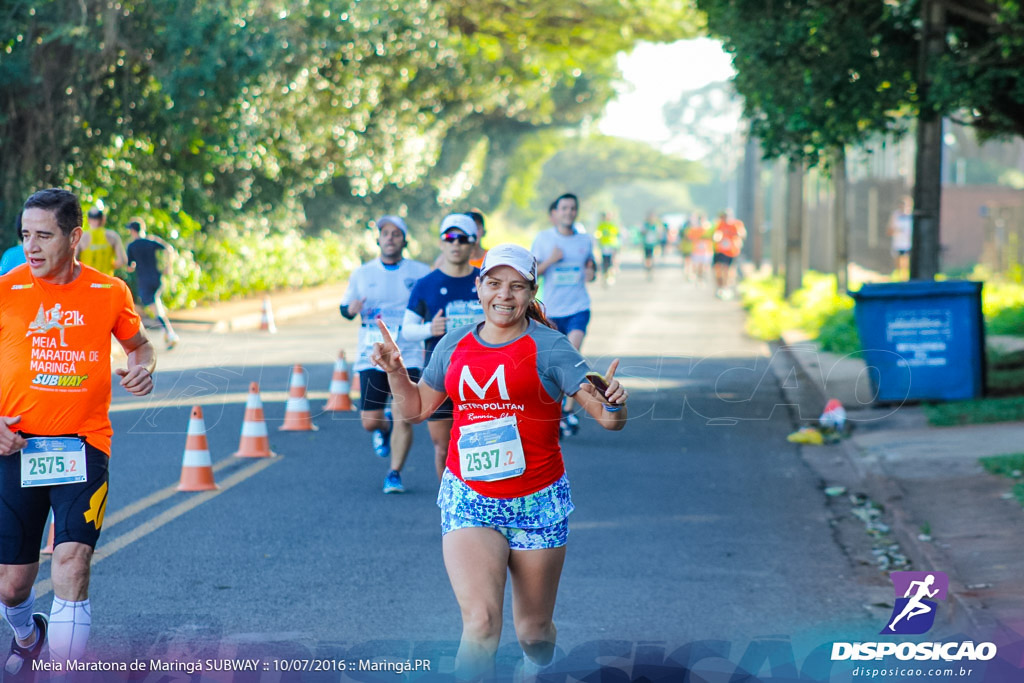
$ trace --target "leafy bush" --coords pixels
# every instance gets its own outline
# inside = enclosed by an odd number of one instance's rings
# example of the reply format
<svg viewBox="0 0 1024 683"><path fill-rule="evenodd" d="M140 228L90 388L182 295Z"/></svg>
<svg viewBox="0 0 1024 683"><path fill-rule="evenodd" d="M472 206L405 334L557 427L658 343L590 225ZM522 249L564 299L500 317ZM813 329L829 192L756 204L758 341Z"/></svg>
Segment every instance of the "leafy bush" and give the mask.
<svg viewBox="0 0 1024 683"><path fill-rule="evenodd" d="M836 276L812 272L805 273L802 287L791 296L789 303L783 299L784 283L782 279L774 276L756 276L746 279L741 286L741 301L749 313L746 325L746 332L756 338L764 340L778 339L785 330L799 329L822 340L823 348L828 345L827 350L842 353L851 353L860 349L852 319L853 300L849 296L836 294Z"/></svg>
<svg viewBox="0 0 1024 683"><path fill-rule="evenodd" d="M219 301L281 289L292 289L317 285L342 279L359 263L356 249L335 236L303 237L296 231L268 234L244 233L228 226L214 234L199 233L191 238L191 250L178 245L178 256L166 287L168 304L171 309L191 308L206 302Z"/></svg>
<svg viewBox="0 0 1024 683"><path fill-rule="evenodd" d="M819 329L818 340L823 351L844 355L859 354L862 349L854 318L854 312L851 299L851 305L837 310L826 316Z"/></svg>

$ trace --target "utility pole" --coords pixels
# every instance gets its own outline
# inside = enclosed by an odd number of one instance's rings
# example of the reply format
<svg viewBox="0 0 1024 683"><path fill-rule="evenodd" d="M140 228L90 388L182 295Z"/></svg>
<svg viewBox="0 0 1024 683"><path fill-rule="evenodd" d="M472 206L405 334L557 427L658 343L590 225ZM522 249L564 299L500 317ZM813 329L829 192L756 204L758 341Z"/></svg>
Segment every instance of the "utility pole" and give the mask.
<svg viewBox="0 0 1024 683"><path fill-rule="evenodd" d="M917 141L914 198L912 248L910 254L910 279L933 280L940 270L940 217L943 140L941 115L927 102L930 87L929 66L945 50L945 9L941 0L922 0L922 35L919 53L918 75L919 111L917 126Z"/></svg>
<svg viewBox="0 0 1024 683"><path fill-rule="evenodd" d="M759 144L748 129L744 151L744 155L736 213L737 218L747 226L752 251L748 254L756 268L759 268L763 257L762 237L757 215L757 202L759 167Z"/></svg>

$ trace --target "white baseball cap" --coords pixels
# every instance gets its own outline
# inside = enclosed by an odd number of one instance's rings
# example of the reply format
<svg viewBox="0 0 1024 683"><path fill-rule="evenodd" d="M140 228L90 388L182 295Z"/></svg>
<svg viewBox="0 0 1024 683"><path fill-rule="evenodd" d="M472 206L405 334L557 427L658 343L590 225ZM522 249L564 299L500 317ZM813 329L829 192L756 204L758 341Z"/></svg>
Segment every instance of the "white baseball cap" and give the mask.
<svg viewBox="0 0 1024 683"><path fill-rule="evenodd" d="M535 282L537 266L536 260L530 251L516 244L506 243L495 246L487 251L480 272L481 278L491 269L498 266L511 266L531 282Z"/></svg>
<svg viewBox="0 0 1024 683"><path fill-rule="evenodd" d="M396 215L383 215L375 221L379 231L384 223L389 223L400 229L407 238L407 227L402 218Z"/></svg>
<svg viewBox="0 0 1024 683"><path fill-rule="evenodd" d="M458 229L465 233L467 236L478 237L478 231L476 223L471 217L466 214L458 213L448 214L442 221L440 228L440 235L444 235L449 229Z"/></svg>

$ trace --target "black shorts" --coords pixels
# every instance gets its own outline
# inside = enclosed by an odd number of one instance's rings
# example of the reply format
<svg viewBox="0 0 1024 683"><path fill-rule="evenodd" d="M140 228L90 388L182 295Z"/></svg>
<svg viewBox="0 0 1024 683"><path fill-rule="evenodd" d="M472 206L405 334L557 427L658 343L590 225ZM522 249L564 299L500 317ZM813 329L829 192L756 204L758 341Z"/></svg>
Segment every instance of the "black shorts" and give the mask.
<svg viewBox="0 0 1024 683"><path fill-rule="evenodd" d="M387 404L387 400L391 393L387 378L387 373L377 369L368 369L359 371L361 399L361 411L368 411L384 410ZM408 372L410 379L415 383L419 381L422 370L418 368L409 368Z"/></svg>
<svg viewBox="0 0 1024 683"><path fill-rule="evenodd" d="M7 456L0 456L0 564L23 565L38 562L43 533L50 509L54 510L54 546L66 542L79 542L95 548L103 524L108 492L108 455L87 443L85 447L87 476L87 481L83 483L21 488L20 452Z"/></svg>
<svg viewBox="0 0 1024 683"><path fill-rule="evenodd" d="M142 306L149 306L154 304L161 293L162 289L162 285L160 284L153 285L148 283L144 285L140 283L138 286L139 301Z"/></svg>
<svg viewBox="0 0 1024 683"><path fill-rule="evenodd" d="M454 405L452 400L450 397L446 397L444 401L432 415L427 419L430 421L453 420L453 411Z"/></svg>
<svg viewBox="0 0 1024 683"><path fill-rule="evenodd" d="M722 264L730 267L733 262L734 257L730 256L720 253L715 253L713 257L713 264Z"/></svg>

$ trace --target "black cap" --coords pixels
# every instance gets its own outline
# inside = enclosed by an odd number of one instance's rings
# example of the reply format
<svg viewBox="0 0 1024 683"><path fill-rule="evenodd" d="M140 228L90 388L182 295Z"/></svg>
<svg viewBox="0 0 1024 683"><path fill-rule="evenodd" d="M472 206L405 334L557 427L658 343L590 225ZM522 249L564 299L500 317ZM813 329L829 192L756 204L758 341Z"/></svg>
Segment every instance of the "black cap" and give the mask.
<svg viewBox="0 0 1024 683"><path fill-rule="evenodd" d="M93 207L88 211L87 216L91 218L98 218L103 216L103 212L100 208Z"/></svg>

